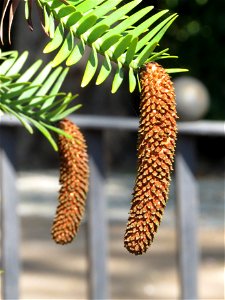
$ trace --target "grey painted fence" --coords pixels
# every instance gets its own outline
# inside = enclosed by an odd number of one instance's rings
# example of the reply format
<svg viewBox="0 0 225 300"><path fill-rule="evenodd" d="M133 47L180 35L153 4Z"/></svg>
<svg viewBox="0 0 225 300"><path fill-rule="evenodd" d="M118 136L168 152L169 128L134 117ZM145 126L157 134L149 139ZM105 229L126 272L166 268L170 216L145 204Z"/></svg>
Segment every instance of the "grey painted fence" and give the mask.
<svg viewBox="0 0 225 300"><path fill-rule="evenodd" d="M225 122L220 122L197 121L195 122L184 122L178 124L179 137L178 141L175 166L176 170L176 203L178 247L179 261L178 266L180 282L181 299L198 299L198 263L199 257L197 239L197 234L198 226L197 222L198 216L198 188L196 183L195 174L196 155L195 150L195 136L200 135L224 136ZM107 260L107 223L105 209L106 202L104 188L105 175L104 172L105 168L103 150L103 134L104 130L117 129L136 131L138 126L138 122L137 118L102 117L98 116L72 116L71 119L79 126L87 130L87 137L89 148L91 173L90 184L89 198L92 198L87 207L88 257L90 268L89 278L88 282L90 299L108 299ZM15 130L16 126L21 125L15 119L5 116L0 121L0 151L1 225L1 268L5 270L3 280L2 299L19 299L19 286L20 262L18 253L19 245L19 218L17 213L18 197L16 187L16 172L14 166L14 160L16 148Z"/></svg>

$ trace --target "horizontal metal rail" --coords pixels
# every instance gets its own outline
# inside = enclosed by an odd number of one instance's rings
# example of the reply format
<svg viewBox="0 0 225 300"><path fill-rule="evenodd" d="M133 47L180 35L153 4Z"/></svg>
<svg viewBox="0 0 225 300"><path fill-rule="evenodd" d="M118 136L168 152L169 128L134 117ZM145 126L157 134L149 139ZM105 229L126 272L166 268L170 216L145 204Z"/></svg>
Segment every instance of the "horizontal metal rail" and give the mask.
<svg viewBox="0 0 225 300"><path fill-rule="evenodd" d="M108 130L106 129L115 130L128 130L132 131L137 130L138 126L138 118L132 117L120 117L104 116L82 115L71 115L70 119L80 127L85 129L98 130ZM182 122L178 122L178 131L180 134L199 135L221 136L225 135L225 121L210 121L202 120L200 121ZM23 126L16 118L7 115L3 115L0 119L0 125L15 126Z"/></svg>

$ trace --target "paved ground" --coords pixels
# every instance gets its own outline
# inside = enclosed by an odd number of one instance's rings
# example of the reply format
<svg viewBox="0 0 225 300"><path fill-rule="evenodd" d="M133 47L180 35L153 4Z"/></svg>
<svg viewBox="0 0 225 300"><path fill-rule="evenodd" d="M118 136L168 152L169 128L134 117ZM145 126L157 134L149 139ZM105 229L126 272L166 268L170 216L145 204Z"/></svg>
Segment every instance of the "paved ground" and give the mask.
<svg viewBox="0 0 225 300"><path fill-rule="evenodd" d="M21 299L33 300L38 299L87 299L88 291L87 285L88 265L86 254L86 239L85 224L82 225L76 240L68 246L58 246L51 240L50 231L53 216L55 209L58 185L55 172L44 173L33 174L21 173L18 182L21 198L20 209L22 230L21 235L21 256L22 260L21 285ZM167 208L166 214L155 240L148 253L140 257L136 257L128 253L123 247L123 237L129 205L129 197L133 182L132 176L114 176L107 182L107 192L109 199L109 217L114 220L117 215L117 221L109 222L109 257L108 264L110 288L110 299L179 299L179 278L176 268L176 258L177 254L176 243L174 213L173 188L170 202ZM214 299L224 299L224 216L222 195L223 185L216 180L216 189L210 189L209 184L205 184L201 193L208 197L200 207L201 212L199 222L200 226L199 233L199 242L201 254L199 273L199 295L201 300ZM216 200L218 205L215 207L211 201Z"/></svg>
<svg viewBox="0 0 225 300"><path fill-rule="evenodd" d="M49 229L51 225L51 220L45 218L31 217L26 217L22 219L22 243L21 252L23 269L21 279L21 299L87 299L87 283L88 265L85 253L85 226L82 226L75 242L68 246L63 246L55 245L51 239L49 233ZM109 225L109 263L110 299L179 299L179 282L176 266L176 246L175 233L173 229L163 225L158 232L157 238L148 253L140 257L136 257L126 252L123 246L123 236L125 223ZM224 299L224 289L223 280L224 276L223 243L223 231L213 228L200 229L199 239L201 251L201 260L199 274L199 293L200 299Z"/></svg>

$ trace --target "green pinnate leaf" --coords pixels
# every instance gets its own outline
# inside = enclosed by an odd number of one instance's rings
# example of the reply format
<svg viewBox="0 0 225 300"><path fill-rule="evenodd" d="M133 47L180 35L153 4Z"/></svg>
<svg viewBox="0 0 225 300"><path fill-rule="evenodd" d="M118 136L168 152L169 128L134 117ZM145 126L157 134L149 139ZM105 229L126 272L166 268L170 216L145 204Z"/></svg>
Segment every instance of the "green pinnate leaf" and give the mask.
<svg viewBox="0 0 225 300"><path fill-rule="evenodd" d="M140 50L142 48L151 40L151 44L158 43L166 31L175 19L175 17L178 15L174 14L170 16L163 21L153 29L140 40L137 45L136 52ZM151 39L155 38L154 39L154 40Z"/></svg>
<svg viewBox="0 0 225 300"><path fill-rule="evenodd" d="M28 51L24 51L26 52L23 52L23 54L19 56L19 58L14 61L13 60L13 65L11 65L10 69L5 73L7 74L5 75L10 76L14 74L19 72L25 63L27 59L29 54Z"/></svg>
<svg viewBox="0 0 225 300"><path fill-rule="evenodd" d="M133 67L135 68L140 67L145 63L149 56L154 50L158 44L157 43L157 42L153 44L151 43L149 43L142 51L138 56L135 62L137 64Z"/></svg>
<svg viewBox="0 0 225 300"><path fill-rule="evenodd" d="M76 8L74 6L70 5L66 6L62 6L59 10L57 14L60 19L66 17L67 17L73 13L76 12Z"/></svg>
<svg viewBox="0 0 225 300"><path fill-rule="evenodd" d="M85 12L89 11L98 5L105 1L106 0L87 0L80 3L80 4L76 6L76 10L82 13L87 13Z"/></svg>
<svg viewBox="0 0 225 300"><path fill-rule="evenodd" d="M67 35L65 40L64 40L63 44L60 49L56 56L55 57L52 62L52 66L54 67L59 65L60 64L65 60L67 59L67 58L71 53L73 49L74 43L74 37L71 31L69 31L68 35Z"/></svg>
<svg viewBox="0 0 225 300"><path fill-rule="evenodd" d="M130 28L130 26L134 24L147 14L147 13L153 9L153 6L149 6L151 7L146 7L137 12L128 18L127 18L123 21L113 28L113 33L115 34L119 34L122 32L123 32L129 28ZM144 29L138 31L141 33L135 35L132 30L130 33L134 36L137 36L142 33L146 28L143 30ZM110 34L109 32L108 35Z"/></svg>
<svg viewBox="0 0 225 300"><path fill-rule="evenodd" d="M129 90L131 94L135 89L137 83L136 76L135 76L133 68L129 68Z"/></svg>
<svg viewBox="0 0 225 300"><path fill-rule="evenodd" d="M74 48L67 59L66 64L68 66L74 65L75 64L80 61L80 60L83 56L85 51L85 44L83 40L81 39L75 46Z"/></svg>
<svg viewBox="0 0 225 300"><path fill-rule="evenodd" d="M84 87L90 82L94 75L97 69L98 63L98 59L97 52L95 48L93 48L89 56L84 74L81 85L81 87Z"/></svg>
<svg viewBox="0 0 225 300"><path fill-rule="evenodd" d="M71 14L70 15L67 20L65 26L68 28L72 27L74 25L81 19L83 15L82 16L81 12L77 12L77 11Z"/></svg>
<svg viewBox="0 0 225 300"><path fill-rule="evenodd" d="M175 73L186 72L190 71L188 69L176 68L167 68L166 71L168 74Z"/></svg>
<svg viewBox="0 0 225 300"><path fill-rule="evenodd" d="M145 30L149 31L150 26L153 24L160 18L165 14L169 11L168 10L164 10L154 14L154 15L143 22L141 22L141 24L137 26L130 32L133 36L133 37L137 37L144 34L147 31Z"/></svg>
<svg viewBox="0 0 225 300"><path fill-rule="evenodd" d="M89 16L83 19L82 23L79 26L76 31L77 35L79 36L86 32L89 29L95 24L97 20L97 16L93 15Z"/></svg>
<svg viewBox="0 0 225 300"><path fill-rule="evenodd" d="M118 33L117 35L113 35L106 39L105 41L105 38L101 46L101 50L104 52L106 51L112 46L118 42L121 37Z"/></svg>
<svg viewBox="0 0 225 300"><path fill-rule="evenodd" d="M121 63L118 63L118 64L115 75L113 80L111 92L114 93L116 93L123 81L124 77L124 73Z"/></svg>
<svg viewBox="0 0 225 300"><path fill-rule="evenodd" d="M88 36L88 41L92 44L94 42L104 34L109 28L110 27L104 24L101 25L99 25L93 29L92 30Z"/></svg>
<svg viewBox="0 0 225 300"><path fill-rule="evenodd" d="M132 39L132 35L128 35L130 34L127 35L119 41L115 48L115 50L113 52L113 57L116 59L122 55L128 47L130 44Z"/></svg>
<svg viewBox="0 0 225 300"><path fill-rule="evenodd" d="M136 48L138 40L138 39L136 36L131 42L128 49L127 49L125 61L128 66L132 61L134 59L135 51L136 53Z"/></svg>
<svg viewBox="0 0 225 300"><path fill-rule="evenodd" d="M44 53L48 53L53 51L60 47L60 46L63 42L64 38L64 26L61 24L59 24L56 29L54 33L54 37L53 38L45 47L43 51Z"/></svg>
<svg viewBox="0 0 225 300"><path fill-rule="evenodd" d="M91 47L91 54L88 60L81 85L86 86L94 75L97 69L98 63L97 54L102 54L104 58L96 83L97 84L104 82L111 72L112 66L112 62L115 62L118 66L112 85L112 91L115 92L122 83L124 76L123 68L129 67L129 89L131 92L135 89L137 81L136 78L137 69L147 62L154 60L175 57L170 55L164 50L157 52L155 49L159 44L162 37L176 18L176 14L172 14L165 18L164 17L168 12L168 10L163 10L149 15L149 12L153 10L153 6L142 7L138 10L137 6L143 0L134 0L124 4L124 0L55 0L45 1L46 10L48 14L52 12L65 31L70 31L75 44L70 43L70 48L68 42L69 40L68 35L61 34L61 39L63 39L58 47L60 49L53 61L53 67L59 64L66 60L66 65L71 66L77 63L84 56L86 47L87 46ZM54 48L54 46L45 48L45 52ZM77 37L80 41L76 41Z"/></svg>
<svg viewBox="0 0 225 300"><path fill-rule="evenodd" d="M105 56L105 59L103 61L102 66L100 70L99 74L96 81L96 85L100 85L102 83L107 79L110 74L112 70L112 66L110 60L111 59L107 56Z"/></svg>

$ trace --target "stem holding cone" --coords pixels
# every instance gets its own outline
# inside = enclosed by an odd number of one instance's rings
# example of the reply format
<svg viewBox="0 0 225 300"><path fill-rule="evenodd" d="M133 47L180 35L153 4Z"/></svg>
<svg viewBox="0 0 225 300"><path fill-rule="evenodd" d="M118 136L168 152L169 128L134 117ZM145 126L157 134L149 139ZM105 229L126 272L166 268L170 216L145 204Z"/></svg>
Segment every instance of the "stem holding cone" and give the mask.
<svg viewBox="0 0 225 300"><path fill-rule="evenodd" d="M138 165L137 176L134 188L129 217L124 239L124 246L128 251L137 255L144 253L148 248L152 242L161 220L169 193L170 174L174 157L176 137L177 133L176 121L177 117L176 110L175 95L173 85L169 76L163 68L157 63L150 62L141 69L139 75L141 88L140 111L140 119L138 135Z"/></svg>
<svg viewBox="0 0 225 300"><path fill-rule="evenodd" d="M71 135L73 139L69 139L62 135L60 135L58 141L60 164L60 180L61 187L59 193L59 204L57 208L55 217L52 228L52 236L56 243L61 244L66 244L72 241L77 233L81 220L83 216L88 188L88 181L89 173L87 147L86 143L82 134L77 126L67 119L64 119L59 122L59 127L67 133Z"/></svg>

